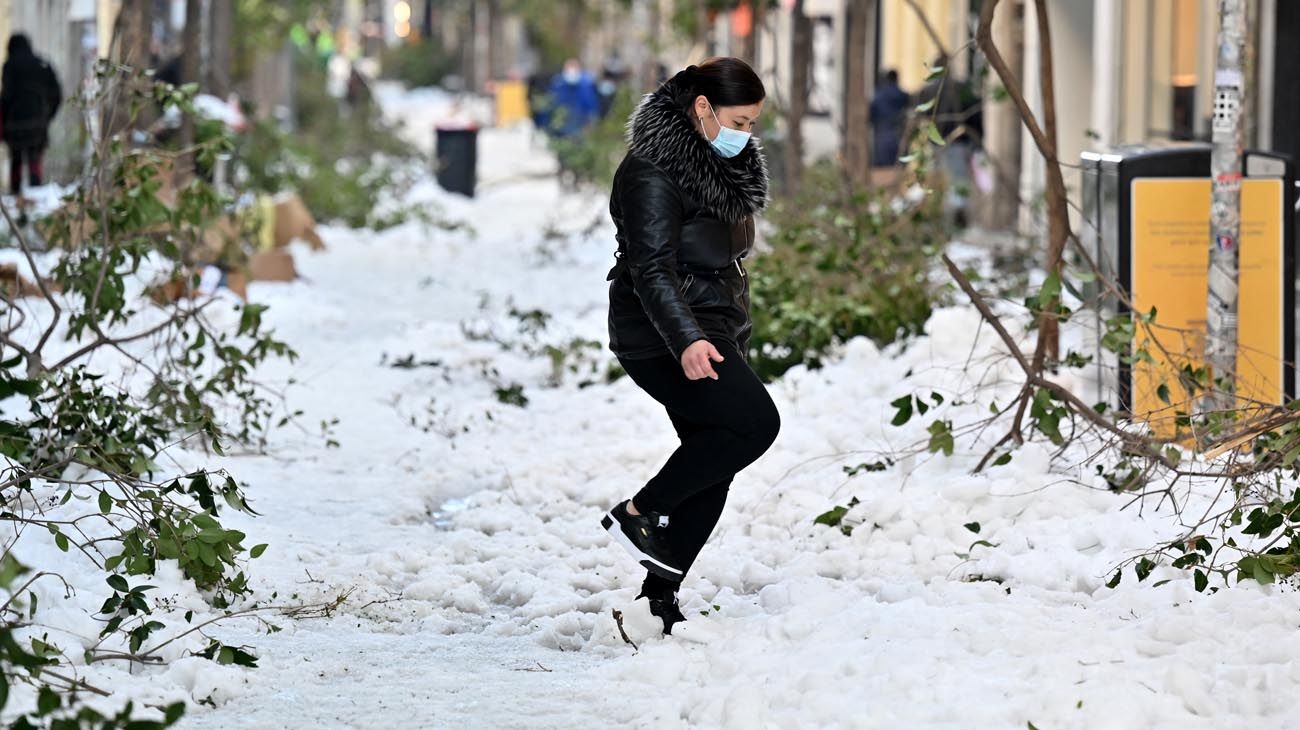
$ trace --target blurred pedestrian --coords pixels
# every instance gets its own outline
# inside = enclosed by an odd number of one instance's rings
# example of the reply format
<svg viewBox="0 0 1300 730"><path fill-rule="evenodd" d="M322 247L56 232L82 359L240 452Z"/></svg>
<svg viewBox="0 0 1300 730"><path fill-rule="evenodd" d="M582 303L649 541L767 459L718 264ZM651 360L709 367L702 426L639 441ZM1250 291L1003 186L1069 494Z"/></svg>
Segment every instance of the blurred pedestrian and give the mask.
<svg viewBox="0 0 1300 730"><path fill-rule="evenodd" d="M17 195L22 191L24 165L28 174L28 182L33 186L43 185L43 154L49 143L49 127L62 102L62 90L54 70L46 61L36 56L26 35L17 33L10 36L0 84L0 126L3 139L10 152L10 192Z"/></svg>
<svg viewBox="0 0 1300 730"><path fill-rule="evenodd" d="M905 124L910 103L910 96L900 88L897 70L890 69L885 73L874 94L870 105L869 118L873 133L872 166L877 167L891 167L897 164L902 143Z"/></svg>
<svg viewBox="0 0 1300 730"><path fill-rule="evenodd" d="M600 82L597 87L599 96L599 115L603 120L612 108L619 89L628 75L627 65L622 61L619 49L613 48L602 66Z"/></svg>
<svg viewBox="0 0 1300 730"><path fill-rule="evenodd" d="M644 98L630 119L628 153L615 175L610 204L618 245L615 267L609 272L609 346L633 382L664 407L681 443L659 472L630 499L617 504L601 521L608 533L649 571L640 590L667 633L684 618L676 601L679 586L719 520L734 476L764 453L776 438L781 419L771 397L746 360L752 326L748 278L741 262L754 248L754 218L767 204L768 178L763 152L751 135L764 106L765 88L756 73L740 58L714 58L683 70Z"/></svg>
<svg viewBox="0 0 1300 730"><path fill-rule="evenodd" d="M553 79L550 90L551 113L548 122L548 129L552 135L565 138L578 136L599 117L600 109L599 95L594 80L577 59L570 59L565 62L562 72Z"/></svg>

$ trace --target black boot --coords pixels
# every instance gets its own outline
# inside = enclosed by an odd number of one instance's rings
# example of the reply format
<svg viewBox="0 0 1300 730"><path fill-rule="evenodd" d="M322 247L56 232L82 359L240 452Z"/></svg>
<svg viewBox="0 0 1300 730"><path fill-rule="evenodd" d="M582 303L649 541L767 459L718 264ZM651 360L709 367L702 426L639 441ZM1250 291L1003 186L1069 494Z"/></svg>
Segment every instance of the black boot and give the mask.
<svg viewBox="0 0 1300 730"><path fill-rule="evenodd" d="M602 520L602 527L639 562L650 571L670 580L680 580L683 573L669 546L666 533L668 521L668 516L649 513L634 516L627 512L627 505L630 500L625 500L614 507Z"/></svg>
<svg viewBox="0 0 1300 730"><path fill-rule="evenodd" d="M686 621L680 610L677 597L677 591L679 584L674 583L652 573L644 580L641 592L637 597L638 599L643 597L648 599L651 613L663 621L665 635L671 635L673 626L677 623Z"/></svg>

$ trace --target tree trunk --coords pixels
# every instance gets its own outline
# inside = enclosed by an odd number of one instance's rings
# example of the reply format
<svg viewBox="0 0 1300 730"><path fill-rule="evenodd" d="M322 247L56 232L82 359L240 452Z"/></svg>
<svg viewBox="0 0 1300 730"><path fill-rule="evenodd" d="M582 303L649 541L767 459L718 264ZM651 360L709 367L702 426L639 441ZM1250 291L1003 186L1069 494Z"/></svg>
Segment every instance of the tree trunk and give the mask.
<svg viewBox="0 0 1300 730"><path fill-rule="evenodd" d="M150 63L150 49L153 9L151 0L123 0L115 24L112 57L116 62L138 68L146 68Z"/></svg>
<svg viewBox="0 0 1300 730"><path fill-rule="evenodd" d="M111 57L116 63L141 70L151 66L150 45L152 33L152 0L123 0L114 24L114 31L111 46ZM110 103L103 112L102 125L104 137L111 137L124 131L132 122L128 103Z"/></svg>
<svg viewBox="0 0 1300 730"><path fill-rule="evenodd" d="M751 20L749 33L740 39L738 56L752 67L756 65L757 57L757 28L755 23L756 11L753 6L763 4L763 0L754 0L753 2L743 1L739 4L745 6L750 15Z"/></svg>
<svg viewBox="0 0 1300 730"><path fill-rule="evenodd" d="M224 99L232 91L231 72L234 61L233 50L234 0L211 0L209 12L209 62L206 72L206 89L214 95Z"/></svg>
<svg viewBox="0 0 1300 730"><path fill-rule="evenodd" d="M1001 84L996 75L989 75L986 80L984 93L985 147L995 173L993 189L981 197L978 216L981 226L990 230L1010 231L1016 227L1019 214L1019 184L1021 168L1021 121L1014 104L1005 98L1001 101L994 100L994 89ZM1019 0L1014 0L993 20L992 40L1002 53L1008 66L1013 69L1022 68L1024 51L1023 6Z"/></svg>
<svg viewBox="0 0 1300 730"><path fill-rule="evenodd" d="M785 164L786 190L789 195L797 194L800 187L803 167L803 146L802 123L806 111L809 88L809 76L812 47L812 23L804 11L804 0L796 0L791 11L793 28L791 54L790 96L785 115L786 136L785 141Z"/></svg>
<svg viewBox="0 0 1300 730"><path fill-rule="evenodd" d="M845 171L850 179L860 186L865 186L869 179L870 153L870 141L868 59L871 49L871 41L876 0L848 0L846 7L847 39L846 54L845 127L842 136L842 155Z"/></svg>
<svg viewBox="0 0 1300 730"><path fill-rule="evenodd" d="M185 13L185 25L182 37L182 50L180 76L182 84L199 82L201 63L201 53L202 0L186 0ZM183 149L192 146L195 141L194 115L186 112L182 117L182 125L180 131L180 144ZM192 169L193 154L187 153L180 162L179 169L188 170Z"/></svg>
<svg viewBox="0 0 1300 730"><path fill-rule="evenodd" d="M1049 151L1048 164L1056 173L1047 175L1048 246L1045 263L1046 271L1061 276L1064 250L1070 234L1067 194L1059 164L1056 110L1054 92L1054 70L1048 13L1045 0L1034 0L1040 38L1040 72L1045 136ZM1035 353L1034 366L1041 368L1045 361L1056 362L1059 358L1059 320L1053 315L1044 315L1040 327L1039 345Z"/></svg>
<svg viewBox="0 0 1300 730"><path fill-rule="evenodd" d="M1245 0L1218 0L1220 23L1215 80L1215 100L1212 135L1211 181L1212 185L1211 230L1208 281L1206 359L1217 385L1206 400L1205 407L1212 410L1233 407L1232 393L1236 362L1238 331L1238 263L1240 232L1240 197L1244 116L1242 109L1245 97L1245 44L1247 29Z"/></svg>

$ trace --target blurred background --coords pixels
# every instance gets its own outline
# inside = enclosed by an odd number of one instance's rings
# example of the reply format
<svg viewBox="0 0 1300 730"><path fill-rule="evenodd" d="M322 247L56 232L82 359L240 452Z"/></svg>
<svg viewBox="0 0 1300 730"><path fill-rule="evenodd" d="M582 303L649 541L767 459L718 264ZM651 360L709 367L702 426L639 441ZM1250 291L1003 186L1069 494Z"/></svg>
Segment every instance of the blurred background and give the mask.
<svg viewBox="0 0 1300 730"><path fill-rule="evenodd" d="M939 131L956 144L944 154L943 168L960 184L962 215L987 228L1005 230L1027 223L1018 204L1043 190L1043 174L1013 107L972 41L981 0L281 0L0 0L0 37L22 30L70 91L91 78L98 57L139 57L166 80L181 81L188 18L198 24L196 76L203 92L236 105L252 119L273 119L285 129L300 125L306 114L329 113L313 97L353 101L379 78L486 97L498 107L489 124L509 124L522 117L544 126L555 122L555 107L573 108L561 79L565 60L576 59L598 94L593 110L580 109L550 131L562 138L588 123L581 114L625 116L632 98L688 63L713 55L735 55L752 62L769 86L774 109L763 135L784 184L798 175L787 162L825 159L880 168L894 164L891 147L906 147L893 118L903 98L881 92L890 71L913 103L943 87ZM1074 163L1085 149L1114 144L1209 139L1217 14L1213 0L1073 0L1050 3L1061 160ZM1295 154L1300 134L1300 94L1294 93L1296 57L1284 40L1300 30L1300 10L1295 3L1260 0L1252 4L1248 146ZM1008 0L996 15L995 39L1025 88L1030 105L1039 108L1040 37L1033 13ZM70 180L83 163L88 146L75 116L56 118L45 170L54 180ZM938 83L933 69L945 65L949 83ZM561 157L585 156L560 144ZM584 160L569 160L585 174Z"/></svg>

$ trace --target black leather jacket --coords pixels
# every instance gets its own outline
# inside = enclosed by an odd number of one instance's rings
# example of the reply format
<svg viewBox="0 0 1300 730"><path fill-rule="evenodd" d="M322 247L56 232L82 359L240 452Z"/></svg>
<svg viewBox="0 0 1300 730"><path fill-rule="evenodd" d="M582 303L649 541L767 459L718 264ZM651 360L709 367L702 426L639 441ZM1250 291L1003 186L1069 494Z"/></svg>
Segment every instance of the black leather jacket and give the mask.
<svg viewBox="0 0 1300 730"><path fill-rule="evenodd" d="M617 262L607 277L610 283L609 332L611 350L622 359L642 359L670 354L679 360L686 347L700 338L729 345L745 356L751 329L748 282L741 260L751 253L754 241L753 214L766 205L767 177L761 151L753 141L745 151L729 161L716 154L672 100L679 92L670 83L645 98L632 119L629 144L630 151L616 173L609 207L618 243Z"/></svg>

